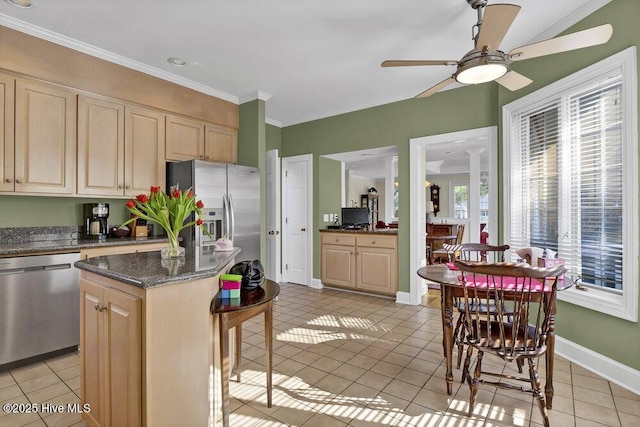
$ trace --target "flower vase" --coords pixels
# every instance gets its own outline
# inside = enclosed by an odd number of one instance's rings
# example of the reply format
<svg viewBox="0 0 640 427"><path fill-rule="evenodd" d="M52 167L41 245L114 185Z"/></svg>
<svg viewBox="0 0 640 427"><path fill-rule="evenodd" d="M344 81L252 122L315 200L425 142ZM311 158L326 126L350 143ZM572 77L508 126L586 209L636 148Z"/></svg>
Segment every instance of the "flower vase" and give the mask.
<svg viewBox="0 0 640 427"><path fill-rule="evenodd" d="M185 248L179 246L179 243L177 237L171 237L170 235L169 241L169 245L161 250L161 258L164 259L180 258L185 256Z"/></svg>

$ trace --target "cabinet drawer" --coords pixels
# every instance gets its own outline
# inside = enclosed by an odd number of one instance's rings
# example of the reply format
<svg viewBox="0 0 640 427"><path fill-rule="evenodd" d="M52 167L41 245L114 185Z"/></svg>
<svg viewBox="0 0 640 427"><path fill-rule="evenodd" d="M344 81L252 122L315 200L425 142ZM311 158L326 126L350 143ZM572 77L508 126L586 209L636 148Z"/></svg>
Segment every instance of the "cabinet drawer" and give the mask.
<svg viewBox="0 0 640 427"><path fill-rule="evenodd" d="M337 233L322 233L322 243L324 244L341 245L345 245L354 246L356 242L355 236L351 235L344 235Z"/></svg>
<svg viewBox="0 0 640 427"><path fill-rule="evenodd" d="M358 236L356 240L357 246L362 247L372 247L389 248L394 249L397 245L395 236L383 236L367 235L365 236Z"/></svg>

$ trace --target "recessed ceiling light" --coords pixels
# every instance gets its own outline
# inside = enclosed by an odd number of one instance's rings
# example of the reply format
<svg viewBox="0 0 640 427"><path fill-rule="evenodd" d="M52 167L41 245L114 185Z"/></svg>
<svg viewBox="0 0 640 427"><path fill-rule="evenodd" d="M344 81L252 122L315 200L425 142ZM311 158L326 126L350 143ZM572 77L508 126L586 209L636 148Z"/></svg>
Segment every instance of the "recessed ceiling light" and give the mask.
<svg viewBox="0 0 640 427"><path fill-rule="evenodd" d="M454 151L446 151L445 154L449 155L454 154Z"/></svg>
<svg viewBox="0 0 640 427"><path fill-rule="evenodd" d="M181 67L182 66L186 66L187 64L188 63L184 60L178 57L169 57L167 60L168 63L172 65Z"/></svg>
<svg viewBox="0 0 640 427"><path fill-rule="evenodd" d="M34 5L33 4L30 0L6 0L8 3L17 7L24 8L30 8Z"/></svg>

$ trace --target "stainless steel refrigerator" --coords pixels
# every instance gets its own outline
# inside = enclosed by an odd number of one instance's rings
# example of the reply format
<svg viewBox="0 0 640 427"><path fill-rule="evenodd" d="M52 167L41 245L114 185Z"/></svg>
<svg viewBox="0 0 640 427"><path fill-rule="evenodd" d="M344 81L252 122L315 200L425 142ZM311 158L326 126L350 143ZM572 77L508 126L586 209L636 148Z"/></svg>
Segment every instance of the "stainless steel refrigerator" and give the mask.
<svg viewBox="0 0 640 427"><path fill-rule="evenodd" d="M260 177L258 168L236 165L207 162L196 160L167 164L167 191L177 185L181 191L191 187L197 198L203 201L205 208L203 212L203 220L215 239L225 235L233 241L234 247L242 248L237 260L247 260L260 259ZM206 236L201 235L198 227L189 227L182 230L183 246L195 245L205 246L214 242Z"/></svg>

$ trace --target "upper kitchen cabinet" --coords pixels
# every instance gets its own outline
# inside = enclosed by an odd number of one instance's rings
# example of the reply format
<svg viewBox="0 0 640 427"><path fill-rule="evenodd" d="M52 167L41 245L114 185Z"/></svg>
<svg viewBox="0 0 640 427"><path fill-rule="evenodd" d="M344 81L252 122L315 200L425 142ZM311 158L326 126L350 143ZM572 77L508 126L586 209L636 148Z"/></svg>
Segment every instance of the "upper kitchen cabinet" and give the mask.
<svg viewBox="0 0 640 427"><path fill-rule="evenodd" d="M123 104L107 100L88 97L80 95L78 101L78 194L115 196L124 195L125 178L124 173L125 158L124 153L124 119L125 111Z"/></svg>
<svg viewBox="0 0 640 427"><path fill-rule="evenodd" d="M237 130L230 128L208 124L205 127L205 148L206 158L209 159L221 162L237 164Z"/></svg>
<svg viewBox="0 0 640 427"><path fill-rule="evenodd" d="M200 159L205 160L204 139L204 124L201 122L185 118L167 115L165 131L166 133L166 160L185 161L195 159Z"/></svg>
<svg viewBox="0 0 640 427"><path fill-rule="evenodd" d="M228 163L237 163L237 130L218 125L208 124L185 118L173 116L167 116L166 125L166 159L172 161L183 161L197 159Z"/></svg>
<svg viewBox="0 0 640 427"><path fill-rule="evenodd" d="M165 114L155 110L139 107L125 106L125 184L124 195L131 196L148 192L151 186L165 186L165 135L164 130Z"/></svg>
<svg viewBox="0 0 640 427"><path fill-rule="evenodd" d="M0 73L0 180L0 191L14 191L14 96L15 78Z"/></svg>
<svg viewBox="0 0 640 427"><path fill-rule="evenodd" d="M165 173L164 160L164 114L151 109L129 106L112 100L80 95L78 101L78 194L109 196L131 196L147 192L151 186L163 186Z"/></svg>
<svg viewBox="0 0 640 427"><path fill-rule="evenodd" d="M15 117L14 188L15 192L73 194L75 186L76 144L76 93L65 88L36 81L16 79L15 98Z"/></svg>

